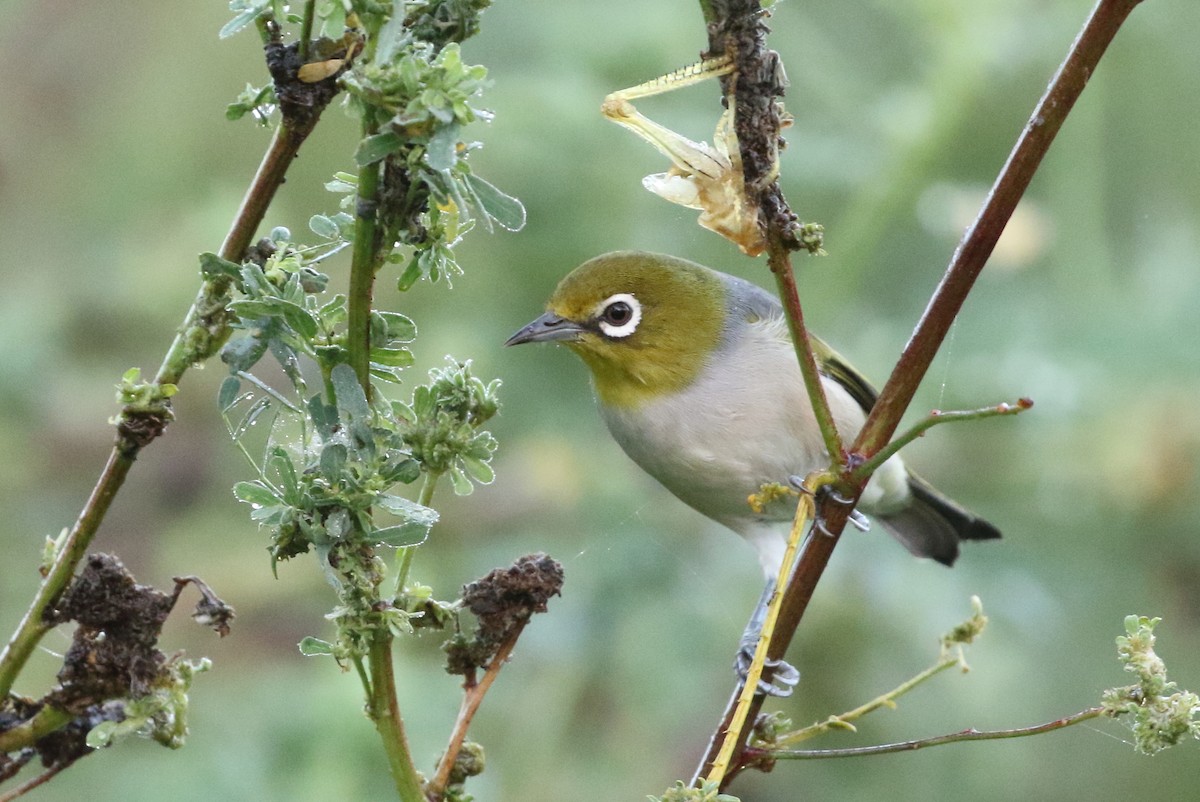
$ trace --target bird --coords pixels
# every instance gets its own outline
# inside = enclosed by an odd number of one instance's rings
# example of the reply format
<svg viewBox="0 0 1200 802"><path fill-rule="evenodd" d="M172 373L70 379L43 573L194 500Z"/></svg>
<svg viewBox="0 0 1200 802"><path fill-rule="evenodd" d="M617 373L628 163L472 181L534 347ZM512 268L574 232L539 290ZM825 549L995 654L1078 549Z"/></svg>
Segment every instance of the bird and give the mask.
<svg viewBox="0 0 1200 802"><path fill-rule="evenodd" d="M753 546L768 580L778 575L796 505L781 498L756 511L746 500L766 483L792 484L830 463L802 378L779 299L751 282L674 256L642 251L617 251L590 259L563 278L546 304L546 312L512 335L505 343L558 342L577 354L590 370L600 413L614 439L631 460L687 505L739 535ZM898 453L878 467L857 503L912 554L950 566L957 559L960 542L1000 538L998 528L945 496L905 466ZM871 385L826 343L811 337L823 387L840 435L849 441L858 433L878 395Z"/></svg>

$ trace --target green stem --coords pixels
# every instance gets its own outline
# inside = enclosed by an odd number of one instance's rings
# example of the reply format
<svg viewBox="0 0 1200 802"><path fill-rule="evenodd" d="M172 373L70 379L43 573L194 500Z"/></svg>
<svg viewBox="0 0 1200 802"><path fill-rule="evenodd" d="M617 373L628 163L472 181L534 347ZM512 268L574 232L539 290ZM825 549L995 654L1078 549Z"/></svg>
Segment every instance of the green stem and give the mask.
<svg viewBox="0 0 1200 802"><path fill-rule="evenodd" d="M372 691L368 701L368 712L382 740L399 797L402 802L425 802L420 780L412 761L396 697L391 649L392 637L385 629L376 633L368 654Z"/></svg>
<svg viewBox="0 0 1200 802"><path fill-rule="evenodd" d="M377 198L380 180L380 164L372 164L360 168L358 175L358 195L348 299L348 319L347 338L348 360L369 399L371 395L369 368L370 356L370 318L376 269ZM364 123L364 137L375 133L374 127Z"/></svg>
<svg viewBox="0 0 1200 802"><path fill-rule="evenodd" d="M840 471L844 466L845 454L840 436L825 394L820 372L805 324L789 253L778 231L772 230L769 239L768 265L775 277L804 382L814 414L832 465Z"/></svg>
<svg viewBox="0 0 1200 802"><path fill-rule="evenodd" d="M0 733L0 754L14 752L33 745L40 738L61 728L73 719L72 714L60 708L49 705L45 705L28 721Z"/></svg>
<svg viewBox="0 0 1200 802"><path fill-rule="evenodd" d="M909 443L921 436L932 427L944 423L978 420L993 417L1018 414L1032 407L1033 402L1023 397L1014 404L1001 403L995 406L963 411L934 411L902 434L894 438L887 446L853 469L849 476L855 481L866 481L878 467Z"/></svg>
<svg viewBox="0 0 1200 802"><path fill-rule="evenodd" d="M943 660L924 670L890 691L852 710L779 737L774 742L774 746L781 746L806 740L834 729L853 729L850 723L882 707L893 707L896 699L945 670L962 664L962 660L957 656Z"/></svg>
<svg viewBox="0 0 1200 802"><path fill-rule="evenodd" d="M991 731L979 731L972 728L958 732L924 739L862 747L821 750L769 750L749 747L744 753L748 762L758 762L764 760L794 760L840 758L913 751L928 747L960 742L1014 738L1041 734L1070 726L1105 715L1105 707L1093 707L1064 718L1030 727Z"/></svg>
<svg viewBox="0 0 1200 802"><path fill-rule="evenodd" d="M306 0L302 17L300 36L298 44L298 54L301 64L307 63L312 34L316 0Z"/></svg>
<svg viewBox="0 0 1200 802"><path fill-rule="evenodd" d="M46 619L46 615L70 582L77 564L82 558L134 461L134 457L115 447L111 453L98 481L70 532L56 555L40 587L15 632L0 654L0 698L7 697L17 677L42 637L52 626Z"/></svg>
<svg viewBox="0 0 1200 802"><path fill-rule="evenodd" d="M409 546L401 549L400 562L397 574L396 587L397 593L403 593L411 564L416 550L416 546ZM442 472L430 472L425 474L421 490L416 502L427 507L431 505L435 489Z"/></svg>

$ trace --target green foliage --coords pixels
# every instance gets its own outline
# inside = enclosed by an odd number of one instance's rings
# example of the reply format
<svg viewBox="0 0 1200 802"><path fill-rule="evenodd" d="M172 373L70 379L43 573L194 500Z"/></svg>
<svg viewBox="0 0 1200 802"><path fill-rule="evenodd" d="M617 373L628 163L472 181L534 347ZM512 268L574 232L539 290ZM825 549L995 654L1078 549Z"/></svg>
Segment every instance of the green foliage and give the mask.
<svg viewBox="0 0 1200 802"><path fill-rule="evenodd" d="M169 399L179 391L175 384L160 384L153 382L144 382L140 380L141 373L139 368L131 368L122 375L121 381L117 386L117 401L129 412L170 414Z"/></svg>
<svg viewBox="0 0 1200 802"><path fill-rule="evenodd" d="M187 735L188 692L196 675L210 670L212 662L205 658L197 661L174 659L161 671L159 683L145 694L124 703L122 720L104 720L88 731L86 742L89 747L96 749L108 746L132 735L149 738L175 750L183 746Z"/></svg>
<svg viewBox="0 0 1200 802"><path fill-rule="evenodd" d="M661 797L649 796L650 802L739 802L737 797L727 794L720 793L718 783L705 781L699 788L689 787L681 781L677 781L676 785L665 792Z"/></svg>
<svg viewBox="0 0 1200 802"><path fill-rule="evenodd" d="M1177 684L1166 679L1166 665L1154 650L1155 637L1153 631L1161 619L1129 615L1125 620L1126 634L1116 638L1119 658L1127 671L1138 676L1138 684L1107 690L1103 696L1102 703L1108 715L1130 714L1137 750L1147 754L1155 754L1190 737L1200 739L1200 696L1189 691L1176 690Z"/></svg>
<svg viewBox="0 0 1200 802"><path fill-rule="evenodd" d="M273 86L269 84L261 87L255 87L247 82L245 89L239 94L235 100L226 107L226 118L231 121L239 120L248 113L252 115L256 122L263 126L269 125L271 115L276 108L276 100Z"/></svg>
<svg viewBox="0 0 1200 802"><path fill-rule="evenodd" d="M425 471L438 476L449 472L456 494L467 495L473 491L472 481L487 485L495 479L490 463L498 445L491 434L478 428L498 412L497 390L500 384L499 379L486 383L472 374L470 361L459 363L450 358L450 367L431 369L429 384L416 387L410 404L392 402L392 410L407 426L403 436L413 455Z"/></svg>

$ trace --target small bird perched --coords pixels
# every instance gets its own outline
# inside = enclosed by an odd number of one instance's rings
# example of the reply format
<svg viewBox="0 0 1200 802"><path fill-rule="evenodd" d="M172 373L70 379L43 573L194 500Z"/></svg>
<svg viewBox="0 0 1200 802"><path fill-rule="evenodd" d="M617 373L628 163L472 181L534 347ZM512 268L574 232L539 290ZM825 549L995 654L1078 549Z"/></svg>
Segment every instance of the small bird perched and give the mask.
<svg viewBox="0 0 1200 802"><path fill-rule="evenodd" d="M545 341L561 342L580 356L590 368L602 416L614 438L630 458L686 504L742 536L754 546L769 581L777 575L796 505L780 498L757 513L746 500L766 483L786 483L830 464L804 385L781 305L774 296L748 282L672 256L628 250L602 255L586 262L562 280L547 304L547 312L514 334L505 345ZM943 496L909 470L896 454L876 470L858 503L913 554L951 565L958 555L958 541L999 538L998 529ZM825 343L812 338L826 395L841 436L853 439L877 397L876 391Z"/></svg>

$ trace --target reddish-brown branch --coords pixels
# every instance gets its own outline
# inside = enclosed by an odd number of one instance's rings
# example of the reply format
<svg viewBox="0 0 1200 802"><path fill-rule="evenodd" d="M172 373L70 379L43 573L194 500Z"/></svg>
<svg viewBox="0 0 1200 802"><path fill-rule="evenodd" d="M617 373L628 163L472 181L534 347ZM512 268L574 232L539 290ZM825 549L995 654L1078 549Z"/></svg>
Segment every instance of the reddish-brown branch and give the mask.
<svg viewBox="0 0 1200 802"><path fill-rule="evenodd" d="M830 495L822 497L816 523L803 544L795 570L785 589L775 633L767 656L772 659L783 658L863 485L851 482L849 474L855 463L886 446L970 290L1049 147L1117 31L1141 0L1100 0L1027 123L977 219L957 249L942 280L851 450L851 464L839 484L853 491L843 504ZM735 691L695 779L706 777L719 748L722 735L731 727L741 687ZM700 0L711 30L721 27L719 17L738 3ZM723 789L746 764L742 743L720 785ZM800 304L792 287L781 286L789 318ZM752 721L760 711L763 698L758 696L746 715ZM791 325L803 328L802 318L794 318ZM778 236L770 238L774 244L782 239Z"/></svg>

